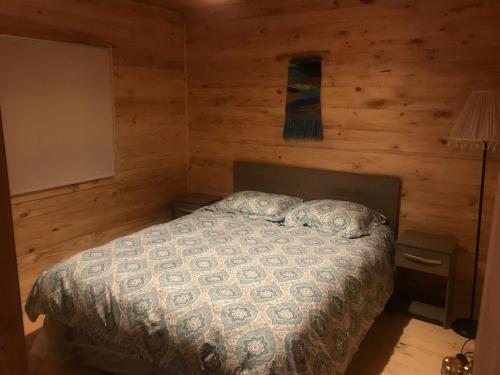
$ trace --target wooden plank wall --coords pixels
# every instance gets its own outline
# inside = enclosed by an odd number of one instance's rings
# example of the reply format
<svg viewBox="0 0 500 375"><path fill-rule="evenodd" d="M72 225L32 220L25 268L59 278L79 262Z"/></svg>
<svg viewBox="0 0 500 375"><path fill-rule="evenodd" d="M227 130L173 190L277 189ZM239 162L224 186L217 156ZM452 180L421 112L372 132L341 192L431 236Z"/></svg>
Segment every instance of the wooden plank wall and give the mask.
<svg viewBox="0 0 500 375"><path fill-rule="evenodd" d="M114 237L169 218L173 198L187 189L186 83L184 70L185 27L184 18L173 12L129 1L117 0L2 0L0 7L0 33L98 45L109 45L113 47L114 69L116 174L114 178L82 184L16 197L12 201L22 293L24 299L34 279L42 270L74 252L102 243Z"/></svg>
<svg viewBox="0 0 500 375"><path fill-rule="evenodd" d="M232 190L232 160L253 160L329 169L398 175L403 179L403 193L401 227L455 234L460 240L455 298L457 315L469 297L468 288L472 266L480 174L480 152L456 152L445 145L455 117L472 89L500 89L500 1L460 0L278 0L272 1L254 0L215 6L192 15L188 22L189 139L190 157L189 189L227 194ZM328 49L330 54L325 61L322 93L325 139L322 143L302 142L283 142L282 136L287 77L287 63L275 60L279 54ZM481 260L484 264L494 186L500 163L497 154L488 163L486 207Z"/></svg>
<svg viewBox="0 0 500 375"><path fill-rule="evenodd" d="M11 373L21 375L27 374L26 357L26 351L20 302L20 295L13 226L11 210L9 185L7 171L7 163L5 153L5 148L3 134L1 112L0 115L0 229L0 261L3 267L0 277L0 285L2 285L2 305L0 308L0 373L5 374Z"/></svg>

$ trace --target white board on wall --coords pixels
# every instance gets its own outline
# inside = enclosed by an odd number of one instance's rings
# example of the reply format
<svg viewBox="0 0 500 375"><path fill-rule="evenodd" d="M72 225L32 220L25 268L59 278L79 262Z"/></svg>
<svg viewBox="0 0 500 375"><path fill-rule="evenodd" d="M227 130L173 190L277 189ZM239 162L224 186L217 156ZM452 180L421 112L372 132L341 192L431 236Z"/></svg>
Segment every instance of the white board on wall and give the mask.
<svg viewBox="0 0 500 375"><path fill-rule="evenodd" d="M11 194L16 195L113 176L115 167L114 154L114 118L112 80L112 56L109 48L0 35L0 107L2 116Z"/></svg>

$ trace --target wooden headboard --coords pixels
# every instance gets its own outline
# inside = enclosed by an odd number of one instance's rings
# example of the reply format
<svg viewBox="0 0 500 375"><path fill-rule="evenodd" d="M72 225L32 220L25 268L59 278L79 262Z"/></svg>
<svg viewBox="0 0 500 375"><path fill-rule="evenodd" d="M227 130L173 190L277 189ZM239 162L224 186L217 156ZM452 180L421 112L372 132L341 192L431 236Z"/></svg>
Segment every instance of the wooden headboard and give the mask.
<svg viewBox="0 0 500 375"><path fill-rule="evenodd" d="M393 176L380 175L321 170L296 167L243 161L234 161L234 191L254 190L272 193L285 194L300 197L306 200L327 199L345 200L360 203L381 213L387 217L396 237L398 234L401 182L399 177Z"/></svg>

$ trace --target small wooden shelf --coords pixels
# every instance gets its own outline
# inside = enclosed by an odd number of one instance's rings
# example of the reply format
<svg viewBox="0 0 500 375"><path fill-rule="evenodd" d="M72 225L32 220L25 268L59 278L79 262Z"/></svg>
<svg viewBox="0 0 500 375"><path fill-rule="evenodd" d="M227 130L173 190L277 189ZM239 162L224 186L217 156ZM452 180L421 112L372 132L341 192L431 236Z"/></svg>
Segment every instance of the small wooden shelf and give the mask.
<svg viewBox="0 0 500 375"><path fill-rule="evenodd" d="M457 246L457 240L453 237L408 230L403 233L398 240L396 247L395 268L395 296L393 305L399 310L403 310L413 315L432 322L438 322L448 329L449 324L449 306L450 294L453 283L453 272L455 253Z"/></svg>
<svg viewBox="0 0 500 375"><path fill-rule="evenodd" d="M174 203L174 219L190 214L196 210L203 207L214 203L220 200L222 197L214 195L201 193L192 193L177 198Z"/></svg>
<svg viewBox="0 0 500 375"><path fill-rule="evenodd" d="M408 307L408 313L418 316L422 316L427 318L433 321L445 323L446 319L446 312L445 308L440 307L433 305L417 301L411 301Z"/></svg>

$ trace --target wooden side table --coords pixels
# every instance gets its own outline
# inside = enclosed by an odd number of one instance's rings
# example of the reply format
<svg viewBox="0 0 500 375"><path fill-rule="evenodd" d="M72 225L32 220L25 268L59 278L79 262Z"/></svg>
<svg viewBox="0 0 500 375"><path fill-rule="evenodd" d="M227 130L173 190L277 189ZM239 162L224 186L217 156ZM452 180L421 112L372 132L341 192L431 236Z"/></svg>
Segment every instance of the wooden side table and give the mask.
<svg viewBox="0 0 500 375"><path fill-rule="evenodd" d="M450 294L453 284L453 274L455 255L458 243L454 237L407 230L399 238L396 245L395 268L395 274L396 300L406 300L406 304L397 303L398 305L405 306L405 310L414 315L419 316L428 320L441 323L447 329L449 325Z"/></svg>
<svg viewBox="0 0 500 375"><path fill-rule="evenodd" d="M213 195L200 193L194 193L186 195L177 198L174 202L174 219L190 214L196 210L203 207L214 203L222 199L220 196Z"/></svg>

